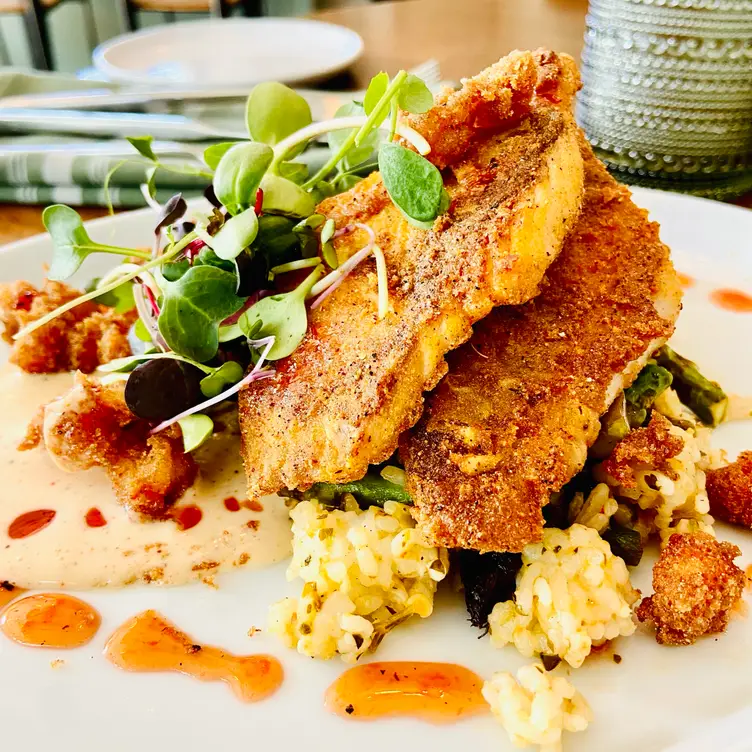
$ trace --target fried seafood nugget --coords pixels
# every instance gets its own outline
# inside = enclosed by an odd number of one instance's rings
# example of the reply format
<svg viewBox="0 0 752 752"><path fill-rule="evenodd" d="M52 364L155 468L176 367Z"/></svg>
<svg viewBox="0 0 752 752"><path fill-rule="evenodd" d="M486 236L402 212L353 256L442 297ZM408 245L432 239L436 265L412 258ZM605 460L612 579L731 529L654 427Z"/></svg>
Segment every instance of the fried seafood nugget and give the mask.
<svg viewBox="0 0 752 752"><path fill-rule="evenodd" d="M673 534L653 569L654 594L644 599L635 612L641 622L652 622L656 629L656 639L659 644L678 645L691 645L704 635L723 632L729 620L731 611L740 600L747 580L745 574L733 561L741 552L737 546L727 542L719 542L707 533L698 532L690 534Z"/></svg>
<svg viewBox="0 0 752 752"><path fill-rule="evenodd" d="M149 435L149 423L132 415L125 402L123 382L104 384L79 373L74 387L64 395L45 406L41 429L37 418L32 424L20 449L29 449L43 442L52 459L62 469L69 473L101 466L108 475L118 501L132 511L148 517L162 518L171 506L194 481L198 467L190 455L184 452L179 426L173 426L155 435Z"/></svg>
<svg viewBox="0 0 752 752"><path fill-rule="evenodd" d="M741 453L736 461L724 467L707 471L706 476L706 488L710 503L710 511L713 516L730 523L752 528L752 450Z"/></svg>
<svg viewBox="0 0 752 752"><path fill-rule="evenodd" d="M678 477L675 471L667 464L668 460L678 455L684 447L683 439L670 433L672 424L661 414L654 412L650 422L647 426L630 431L624 439L618 443L602 467L605 472L625 487L630 488L637 485L634 473L635 468L640 465L652 467L664 473L674 481Z"/></svg>
<svg viewBox="0 0 752 752"><path fill-rule="evenodd" d="M3 337L11 346L10 361L29 373L47 373L76 370L91 374L100 364L129 355L131 351L127 338L127 333L136 316L135 312L120 314L110 308L90 301L82 304L63 314L44 326L16 341L12 339L21 329L62 305L78 297L80 292L62 283L49 280L39 290L25 280L0 285L0 322L4 327Z"/></svg>

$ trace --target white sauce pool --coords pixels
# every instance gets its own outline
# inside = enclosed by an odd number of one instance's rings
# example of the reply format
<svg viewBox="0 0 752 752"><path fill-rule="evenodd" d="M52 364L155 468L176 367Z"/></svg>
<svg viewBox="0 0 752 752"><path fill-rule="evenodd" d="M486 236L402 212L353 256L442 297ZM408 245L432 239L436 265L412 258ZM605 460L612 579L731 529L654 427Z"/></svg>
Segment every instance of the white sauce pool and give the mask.
<svg viewBox="0 0 752 752"><path fill-rule="evenodd" d="M235 497L242 502L246 498L245 479L239 454L239 436L215 436L194 454L201 467L198 480L177 504L199 506L203 517L196 526L181 532L174 521L135 522L117 502L104 472L98 468L83 472L66 473L53 464L43 447L21 453L16 448L38 407L65 392L72 384L71 374L29 375L7 364L0 368L0 579L25 588L63 587L73 589L123 585L141 581L169 584L181 584L238 567L255 567L274 563L289 556L291 537L289 519L283 500L274 496L262 500L263 512L242 507L237 511L229 511L224 504L225 498ZM18 539L9 538L8 527L19 515L39 509L54 509L57 515L48 526L27 537ZM107 523L102 527L89 527L84 518L90 508L99 508Z"/></svg>

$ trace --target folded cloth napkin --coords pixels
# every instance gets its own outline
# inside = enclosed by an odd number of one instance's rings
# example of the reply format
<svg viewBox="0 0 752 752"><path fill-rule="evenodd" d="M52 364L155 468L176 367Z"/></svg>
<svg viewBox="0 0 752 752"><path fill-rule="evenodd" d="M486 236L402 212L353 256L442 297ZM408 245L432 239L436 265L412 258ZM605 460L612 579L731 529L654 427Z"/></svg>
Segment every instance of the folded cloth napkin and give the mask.
<svg viewBox="0 0 752 752"><path fill-rule="evenodd" d="M141 157L129 143L123 140L100 141L90 139L40 134L0 138L0 201L26 204L49 203L65 203L71 205L107 205L107 193L104 188L106 177L111 173L109 182L112 205L121 208L140 207L146 202L139 186L146 181L146 172L152 163ZM156 175L157 199L181 192L187 197L201 195L209 181L205 177L180 174L159 168ZM196 169L206 169L199 158L204 145L154 142L155 152L168 164Z"/></svg>

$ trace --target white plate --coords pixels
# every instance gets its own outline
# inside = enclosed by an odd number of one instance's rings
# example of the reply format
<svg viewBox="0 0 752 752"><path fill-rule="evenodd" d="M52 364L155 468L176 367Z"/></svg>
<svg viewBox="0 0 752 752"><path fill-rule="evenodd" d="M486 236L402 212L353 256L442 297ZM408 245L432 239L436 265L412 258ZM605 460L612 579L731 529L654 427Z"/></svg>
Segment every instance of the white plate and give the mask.
<svg viewBox="0 0 752 752"><path fill-rule="evenodd" d="M94 66L112 80L136 84L158 86L191 85L205 87L251 86L262 81L274 80L289 83L320 79L346 68L362 54L363 40L357 33L344 27L313 20L289 18L233 18L190 21L154 27L114 38L98 46L93 54Z"/></svg>
<svg viewBox="0 0 752 752"><path fill-rule="evenodd" d="M95 591L82 596L102 612L103 626L92 644L69 652L22 648L0 637L0 700L3 748L40 752L121 752L169 750L192 752L230 749L382 752L395 748L444 751L512 752L505 733L489 716L439 728L408 720L379 721L369 724L342 720L324 712L323 691L346 667L340 661L316 662L287 650L263 633L247 638L250 625L264 626L268 604L298 588L285 582L283 564L266 570L224 577L218 591L202 585L179 588L134 587L119 591ZM596 717L588 732L567 737L567 752L657 752L683 739L695 738L709 724L747 705L752 694L752 631L749 620L734 618L727 633L689 648L662 648L644 631L616 643L623 662L617 666L608 658L593 657L571 675L576 685L590 701ZM698 281L688 292L675 341L678 350L699 361L704 371L734 392L752 395L752 315L727 313L708 303L707 295L715 286L726 285L752 292L752 212L705 201L637 189L635 196L663 226L663 238L673 246L676 267ZM287 679L278 694L258 705L241 705L223 684L205 684L174 674L127 674L109 665L100 654L107 637L123 621L144 608L156 608L197 639L240 653L271 652L283 661ZM455 661L487 676L498 670L514 670L524 662L513 649L495 650L468 625L461 599L444 587L429 621L414 620L389 635L378 652L379 659ZM41 278L41 263L49 258L50 244L44 236L10 245L0 257L0 279ZM142 245L153 230L151 213L140 211L90 223L91 234L101 242ZM752 446L752 420L719 431L718 439L734 450ZM743 547L742 565L752 562L752 534L719 526L719 534ZM650 591L650 557L633 577L645 593ZM732 748L705 740L690 748L695 752L721 752ZM65 658L65 667L52 671L50 660ZM752 749L747 741L735 751Z"/></svg>

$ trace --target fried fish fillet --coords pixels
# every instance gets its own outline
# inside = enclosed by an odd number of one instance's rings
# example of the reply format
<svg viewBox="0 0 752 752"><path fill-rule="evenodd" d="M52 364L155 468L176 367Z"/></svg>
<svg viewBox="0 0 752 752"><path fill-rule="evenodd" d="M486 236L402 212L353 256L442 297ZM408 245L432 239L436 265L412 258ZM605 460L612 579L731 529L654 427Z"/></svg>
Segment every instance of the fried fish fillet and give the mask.
<svg viewBox="0 0 752 752"><path fill-rule="evenodd" d="M422 412L423 392L434 387L446 371L445 354L469 338L472 324L487 315L494 305L523 303L538 292L540 281L577 218L581 204L583 167L569 106L580 81L572 59L550 53L517 53L504 58L475 78L465 81L462 90L441 95L433 109L410 122L432 145L431 159L443 169L445 186L451 198L450 209L428 231L411 226L392 203L378 173L371 176L346 193L324 201L318 210L336 221L338 228L357 223L369 225L385 257L388 271L389 309L383 320L377 316L377 279L374 260L363 262L311 316L308 334L294 354L279 364L276 377L255 383L241 393L239 407L250 498L284 489L304 489L319 481L340 482L362 478L369 464L383 461L395 451L400 433L415 423ZM366 243L367 232L358 230L342 237L335 246L341 263Z"/></svg>
<svg viewBox="0 0 752 752"><path fill-rule="evenodd" d="M542 506L584 466L587 450L599 434L599 419L621 390L630 384L651 354L669 337L681 307L681 291L666 246L659 241L658 226L633 204L628 190L614 182L582 138L581 145L585 167L585 196L581 217L557 261L550 267L546 289L526 306L498 308L476 326L472 340L449 356L449 373L428 400L422 421L400 439L400 454L405 464L408 490L414 500L419 527L434 544L482 550L520 551L525 544L542 538Z"/></svg>

